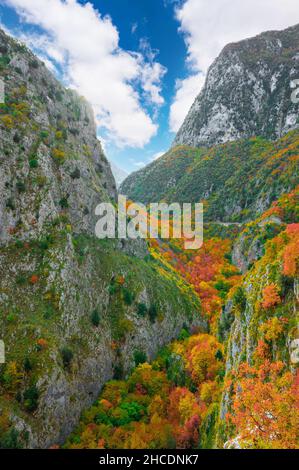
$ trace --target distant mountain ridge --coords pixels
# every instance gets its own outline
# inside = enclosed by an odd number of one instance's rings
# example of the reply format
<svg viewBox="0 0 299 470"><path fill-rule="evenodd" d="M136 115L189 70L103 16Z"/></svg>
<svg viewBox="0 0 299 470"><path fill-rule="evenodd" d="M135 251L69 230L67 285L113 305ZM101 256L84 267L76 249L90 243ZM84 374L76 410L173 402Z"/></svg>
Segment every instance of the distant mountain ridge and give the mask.
<svg viewBox="0 0 299 470"><path fill-rule="evenodd" d="M110 164L113 175L116 182L117 187L119 187L122 182L128 177L129 173L122 169L117 166L117 165L110 161Z"/></svg>
<svg viewBox="0 0 299 470"><path fill-rule="evenodd" d="M275 142L269 141L260 137L231 142L210 148L194 148L186 146L180 146L172 149L157 161L137 172L130 175L120 187L120 191L131 199L139 202L146 203L163 201L172 202L196 202L203 201L205 206L205 220L237 222L255 218L265 210L283 193L291 191L298 182L299 131L295 130Z"/></svg>

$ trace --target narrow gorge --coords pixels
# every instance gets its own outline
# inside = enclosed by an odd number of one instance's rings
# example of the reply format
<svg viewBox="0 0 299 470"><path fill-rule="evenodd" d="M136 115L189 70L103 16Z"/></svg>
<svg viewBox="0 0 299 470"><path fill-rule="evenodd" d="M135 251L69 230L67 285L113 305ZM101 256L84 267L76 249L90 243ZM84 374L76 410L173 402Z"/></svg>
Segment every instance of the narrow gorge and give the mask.
<svg viewBox="0 0 299 470"><path fill-rule="evenodd" d="M0 30L0 77L5 86L5 101L0 106L0 336L5 342L6 362L0 365L0 448L192 449L231 448L298 448L298 261L299 256L298 187L299 126L298 105L291 100L291 81L299 77L299 29L298 25L283 31L268 32L253 38L226 46L209 70L204 87L192 106L169 151L145 167L127 177L118 190L109 164L97 135L93 111L87 101L73 90L65 88L32 52L20 42ZM184 250L184 239L112 240L95 238L96 208L101 201L116 205L118 192L138 203L165 202L202 202L204 211L204 244L199 250Z"/></svg>

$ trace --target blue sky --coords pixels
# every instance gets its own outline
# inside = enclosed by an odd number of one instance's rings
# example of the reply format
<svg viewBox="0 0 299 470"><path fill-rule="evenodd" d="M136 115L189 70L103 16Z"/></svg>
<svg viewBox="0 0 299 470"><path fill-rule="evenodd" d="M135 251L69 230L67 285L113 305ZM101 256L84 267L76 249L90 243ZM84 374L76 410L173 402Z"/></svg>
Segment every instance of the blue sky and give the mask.
<svg viewBox="0 0 299 470"><path fill-rule="evenodd" d="M163 80L162 93L166 103L160 107L158 117L159 129L157 135L152 138L149 144L142 149L126 149L108 148L107 151L119 166L134 170L143 162L147 162L160 153L167 150L170 146L175 134L169 131L169 105L173 100L175 92L175 84L178 76L185 77L189 73L185 64L186 50L183 35L178 33L179 24L175 17L174 3L166 0L143 0L139 1L125 0L102 0L94 2L103 13L111 15L120 32L120 45L123 49L136 51L141 47L140 41L146 40L157 54L156 59L168 69ZM125 159L128 163L124 164Z"/></svg>
<svg viewBox="0 0 299 470"><path fill-rule="evenodd" d="M27 43L65 84L75 88L91 102L97 117L98 133L103 142L107 157L120 167L130 172L140 168L168 149L191 104L203 85L207 68L227 43L240 40L270 29L282 29L299 22L299 12L297 0L252 0L248 1L232 0L151 0L95 0L87 2L82 0L0 0L1 25L11 33Z"/></svg>

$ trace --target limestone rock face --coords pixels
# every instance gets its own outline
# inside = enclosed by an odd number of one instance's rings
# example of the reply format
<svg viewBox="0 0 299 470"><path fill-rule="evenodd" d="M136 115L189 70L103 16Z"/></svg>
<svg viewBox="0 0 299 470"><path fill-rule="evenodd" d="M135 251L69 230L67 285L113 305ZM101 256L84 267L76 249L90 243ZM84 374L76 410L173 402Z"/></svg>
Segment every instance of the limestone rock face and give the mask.
<svg viewBox="0 0 299 470"><path fill-rule="evenodd" d="M277 159L288 153L280 151L290 145L289 151L293 152L292 147L299 134L298 103L293 98L295 84L299 77L299 24L283 31L266 32L254 38L227 45L209 69L204 87L196 99L174 141L173 146L167 153L145 167L129 175L121 184L120 191L131 199L139 202L148 203L161 201L174 202L197 202L203 200L207 202L205 216L208 221L237 221L253 219L257 214L261 214L281 193L290 191L293 187L292 176L287 177L289 188L284 184L282 174L285 170L289 172L291 163L283 162L271 177L269 168L274 164L273 155L277 154ZM272 177L275 173L276 181L273 185ZM253 251L258 251L258 247L253 247Z"/></svg>
<svg viewBox="0 0 299 470"><path fill-rule="evenodd" d="M283 31L273 31L264 33L256 37L239 42L227 45L209 69L204 87L194 102L185 120L174 141L173 145L208 146L258 135L273 140L298 127L298 104L292 103L291 98L292 91L291 82L299 78L299 24Z"/></svg>
<svg viewBox="0 0 299 470"><path fill-rule="evenodd" d="M233 372L238 370L241 363L252 365L256 364L256 357L258 350L258 345L265 341L261 326L269 317L270 312L263 307L263 302L265 289L272 281L277 286L280 282L281 289L280 293L281 299L279 303L273 307L271 312L272 318L283 314L290 325L298 323L298 275L287 280L281 276L281 268L283 261L280 253L270 253L270 245L260 246L254 251L256 247L254 233L249 240L249 249L244 251L246 235L248 232L244 231L238 239L240 268L244 267L244 274L242 282L238 288L238 293L231 296L226 303L220 319L220 329L223 339L227 340L227 350L225 371L227 377L231 377ZM296 348L297 334L297 329L292 327L282 335L272 338L270 347L271 361L282 361L289 370L295 370L296 365L291 356L291 347ZM232 391L230 387L223 390L219 413L219 429L224 425L226 413L231 410L232 398ZM248 448L245 440L238 437L225 441L219 431L218 440L218 446L226 448ZM261 230L262 223L258 222L256 226ZM250 261L254 261L252 267L248 270ZM263 232L259 232L260 238L264 237ZM284 233L282 227L275 227ZM255 224L251 222L251 228Z"/></svg>
<svg viewBox="0 0 299 470"><path fill-rule="evenodd" d="M89 104L72 90L66 90L49 72L43 64L21 45L9 39L4 33L0 31L0 49L2 56L1 77L5 85L5 102L2 106L0 117L0 163L1 167L0 192L0 242L9 242L16 231L21 239L41 234L47 224L52 222L64 211L68 213L69 221L75 232L85 231L93 235L96 221L94 211L97 204L104 200L114 199L116 195L116 185L108 162L96 134L93 112Z"/></svg>
<svg viewBox="0 0 299 470"><path fill-rule="evenodd" d="M97 136L92 110L87 102L73 91L64 88L28 49L0 31L0 77L5 85L5 103L0 105L0 338L5 341L6 364L0 367L0 415L4 410L25 447L43 448L62 442L78 422L81 412L95 400L105 382L113 377L124 378L134 365L134 352L143 350L150 361L160 348L178 335L184 324L194 325L205 330L207 326L200 315L200 304L194 293L172 272L164 276L148 255L144 240L98 240L94 235L96 221L95 208L101 202L116 202L116 186L110 167ZM137 313L140 302L154 308L155 316L140 317Z"/></svg>

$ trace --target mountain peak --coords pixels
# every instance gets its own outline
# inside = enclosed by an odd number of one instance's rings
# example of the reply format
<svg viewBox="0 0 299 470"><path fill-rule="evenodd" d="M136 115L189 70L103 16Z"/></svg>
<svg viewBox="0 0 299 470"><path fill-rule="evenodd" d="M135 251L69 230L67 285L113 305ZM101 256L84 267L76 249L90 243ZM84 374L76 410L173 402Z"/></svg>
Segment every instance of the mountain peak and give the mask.
<svg viewBox="0 0 299 470"><path fill-rule="evenodd" d="M292 90L291 85L292 80L299 78L299 24L282 31L271 31L263 33L258 36L225 46L221 53L209 69L204 87L194 102L187 116L172 145L209 146L230 141L258 136L273 140L298 127L298 105L291 101Z"/></svg>

